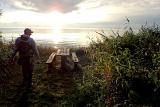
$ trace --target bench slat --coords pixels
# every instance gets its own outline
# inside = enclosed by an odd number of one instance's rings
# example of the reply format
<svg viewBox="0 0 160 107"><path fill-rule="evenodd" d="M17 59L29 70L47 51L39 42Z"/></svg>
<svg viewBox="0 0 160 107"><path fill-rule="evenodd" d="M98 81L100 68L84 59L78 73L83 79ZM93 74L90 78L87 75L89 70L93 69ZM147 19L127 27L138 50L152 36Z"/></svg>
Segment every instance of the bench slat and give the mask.
<svg viewBox="0 0 160 107"><path fill-rule="evenodd" d="M70 49L68 47L66 50L66 54L69 55L70 55Z"/></svg>
<svg viewBox="0 0 160 107"><path fill-rule="evenodd" d="M72 58L74 62L79 62L79 60L75 52L72 52Z"/></svg>
<svg viewBox="0 0 160 107"><path fill-rule="evenodd" d="M69 55L69 49L67 48L61 48L63 49L58 49L57 53L55 54L58 55L62 55L60 56L65 55Z"/></svg>
<svg viewBox="0 0 160 107"><path fill-rule="evenodd" d="M49 59L45 62L48 64L52 62L56 54L54 51L49 57Z"/></svg>
<svg viewBox="0 0 160 107"><path fill-rule="evenodd" d="M61 49L58 49L56 54L59 55L61 53Z"/></svg>

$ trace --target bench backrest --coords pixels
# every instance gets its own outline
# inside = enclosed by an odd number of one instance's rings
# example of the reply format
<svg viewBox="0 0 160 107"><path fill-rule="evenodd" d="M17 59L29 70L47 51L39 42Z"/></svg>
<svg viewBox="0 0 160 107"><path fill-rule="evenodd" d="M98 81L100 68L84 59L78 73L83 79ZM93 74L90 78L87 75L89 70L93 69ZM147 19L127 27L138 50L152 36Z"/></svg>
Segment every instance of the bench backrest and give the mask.
<svg viewBox="0 0 160 107"><path fill-rule="evenodd" d="M74 62L79 62L79 60L75 52L70 53L72 54L72 58Z"/></svg>

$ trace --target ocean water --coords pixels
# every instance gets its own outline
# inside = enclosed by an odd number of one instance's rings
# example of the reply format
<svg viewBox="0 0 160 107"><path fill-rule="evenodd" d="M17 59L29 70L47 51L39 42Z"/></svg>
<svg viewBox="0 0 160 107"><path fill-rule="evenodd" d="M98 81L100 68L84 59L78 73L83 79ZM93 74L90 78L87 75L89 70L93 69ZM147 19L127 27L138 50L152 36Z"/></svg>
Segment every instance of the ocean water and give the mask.
<svg viewBox="0 0 160 107"><path fill-rule="evenodd" d="M88 47L92 40L93 41L97 41L97 39L100 39L100 35L99 35L95 32L101 32L101 30L105 31L103 29L89 28L70 28L64 29L56 28L58 29L48 28L30 28L35 32L30 36L36 41L37 45L59 47ZM2 36L1 38L4 43L8 43L12 41L12 42L23 33L24 28L0 28L0 31ZM109 30L105 30L106 32Z"/></svg>

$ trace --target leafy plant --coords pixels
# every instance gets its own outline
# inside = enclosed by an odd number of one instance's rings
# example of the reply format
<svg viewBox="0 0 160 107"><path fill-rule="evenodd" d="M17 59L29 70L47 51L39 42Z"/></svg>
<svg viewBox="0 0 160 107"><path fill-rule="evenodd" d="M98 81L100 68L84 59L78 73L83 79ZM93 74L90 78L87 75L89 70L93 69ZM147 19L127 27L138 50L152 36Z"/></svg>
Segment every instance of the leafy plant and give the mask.
<svg viewBox="0 0 160 107"><path fill-rule="evenodd" d="M109 74L111 75L111 79L109 79L109 80L112 84L107 88L111 88L107 90L115 90L108 94L107 93L108 98L112 99L114 104L118 103L122 103L128 101L131 103L144 104L149 104L158 103L159 95L159 86L160 88L159 80L160 82L159 74L160 62L159 64L160 53L159 55L160 49L159 45L160 43L160 28L157 26L147 27L149 26L142 26L137 33L133 33L135 32L130 28L121 35L116 33L115 32L113 36L107 37L103 32L99 33L102 37L103 38L102 42L96 43L92 43L90 47L87 51L90 57L96 64L95 68L92 72L102 71L98 73L101 74ZM105 84L110 85L106 83L108 83L108 76Z"/></svg>

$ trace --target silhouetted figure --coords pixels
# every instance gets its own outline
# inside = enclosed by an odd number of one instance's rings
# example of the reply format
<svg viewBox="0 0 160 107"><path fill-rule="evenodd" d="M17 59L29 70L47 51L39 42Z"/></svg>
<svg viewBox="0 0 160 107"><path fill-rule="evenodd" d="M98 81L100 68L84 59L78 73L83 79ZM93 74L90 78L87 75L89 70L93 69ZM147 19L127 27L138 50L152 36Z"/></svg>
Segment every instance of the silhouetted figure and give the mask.
<svg viewBox="0 0 160 107"><path fill-rule="evenodd" d="M21 35L21 36L16 39L15 44L15 49L14 47L13 51L11 59L12 58L11 60L13 61L16 54L18 51L19 55L18 64L22 66L23 80L23 84L21 85L26 86L29 88L32 86L32 74L34 66L34 55L36 55L39 59L39 53L37 49L36 43L35 43L34 39L33 39L30 37L33 32L31 29L27 28L24 30L24 34Z"/></svg>

